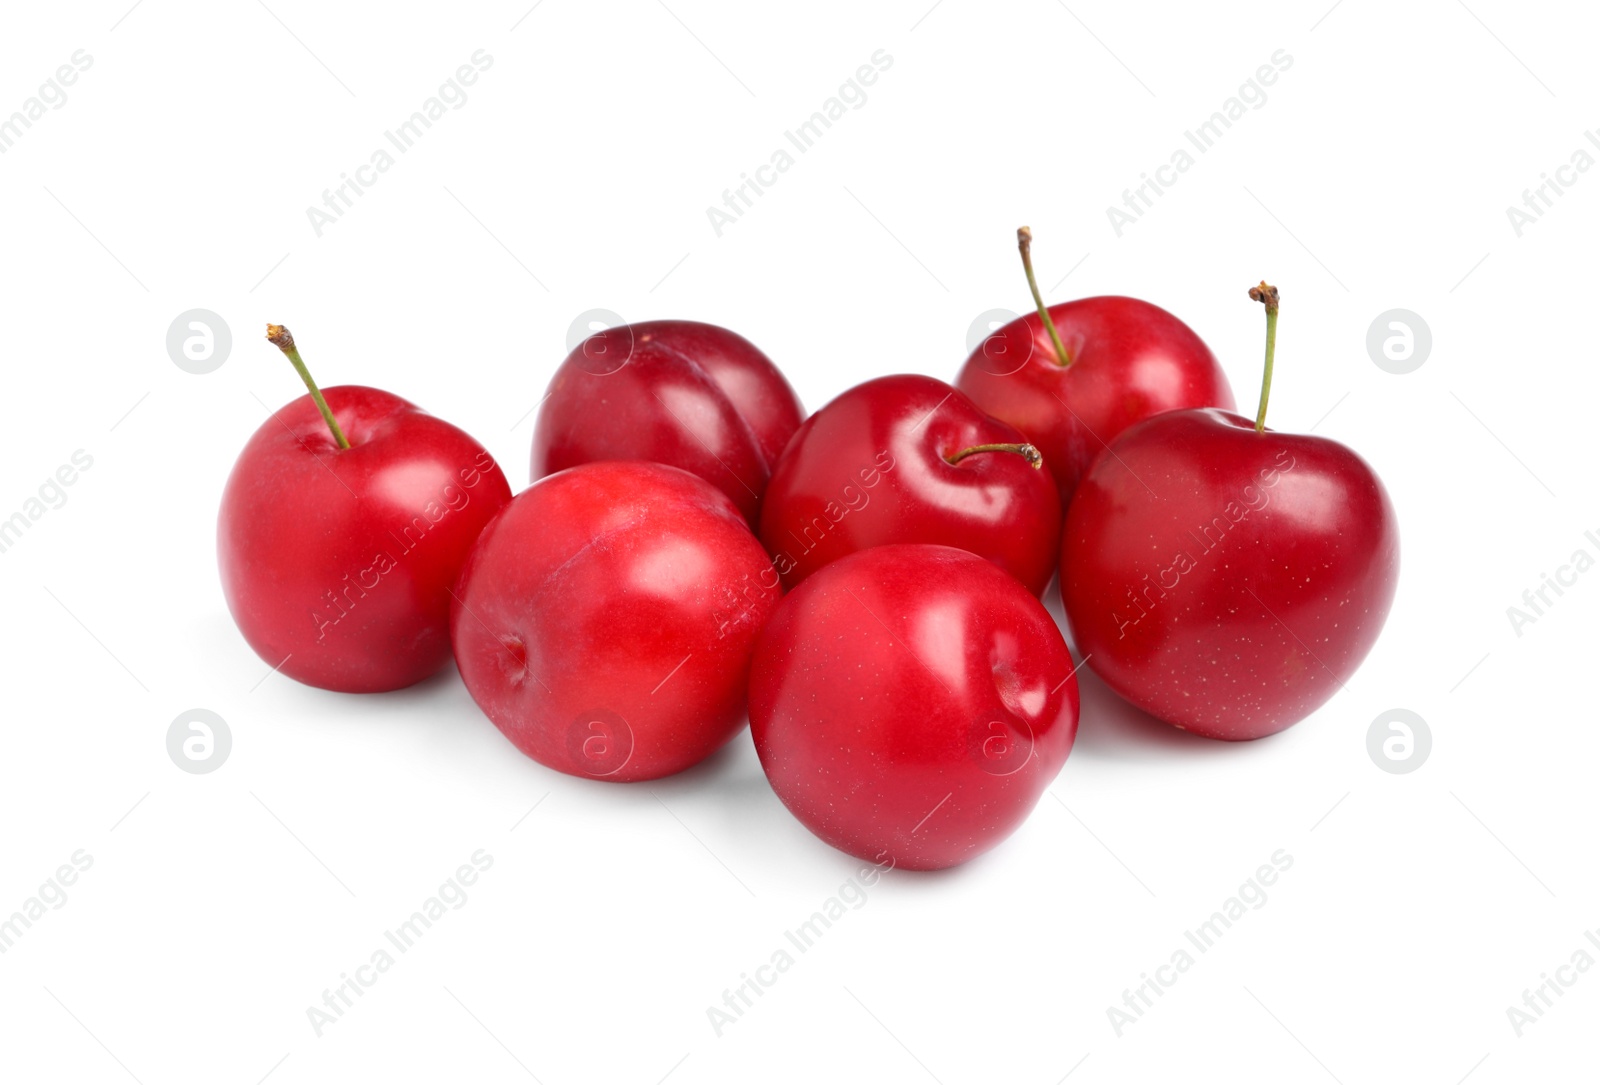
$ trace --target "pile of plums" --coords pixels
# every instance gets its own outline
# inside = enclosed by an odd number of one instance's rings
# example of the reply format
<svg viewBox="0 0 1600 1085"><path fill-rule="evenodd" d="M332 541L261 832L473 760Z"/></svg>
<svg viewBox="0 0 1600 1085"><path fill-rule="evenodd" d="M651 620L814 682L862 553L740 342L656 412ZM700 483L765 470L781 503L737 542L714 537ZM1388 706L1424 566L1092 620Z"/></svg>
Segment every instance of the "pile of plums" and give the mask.
<svg viewBox="0 0 1600 1085"><path fill-rule="evenodd" d="M1226 378L1206 344L1175 315L1132 297L1092 297L1046 307L1034 282L1025 227L1018 243L1037 310L997 330L967 360L952 385L922 374L881 377L847 390L810 417L776 366L746 338L711 324L665 320L608 328L577 346L556 371L536 421L529 488L514 497L500 468L474 438L395 395L367 387L316 388L286 328L267 329L310 390L264 423L242 452L221 498L219 560L227 604L251 648L285 675L327 690L368 693L409 687L454 661L475 702L517 748L545 766L577 776L618 782L654 779L695 766L749 725L761 763L778 797L820 839L853 855L910 869L946 868L980 854L1013 832L1065 764L1080 710L1073 656L1040 598L1055 577L1081 659L1131 704L1175 726L1212 739L1259 739L1303 719L1341 687L1375 642L1397 588L1399 535L1392 505L1371 466L1339 442L1265 428L1278 307L1275 287L1251 288L1268 315L1265 372L1257 417L1238 416Z"/></svg>

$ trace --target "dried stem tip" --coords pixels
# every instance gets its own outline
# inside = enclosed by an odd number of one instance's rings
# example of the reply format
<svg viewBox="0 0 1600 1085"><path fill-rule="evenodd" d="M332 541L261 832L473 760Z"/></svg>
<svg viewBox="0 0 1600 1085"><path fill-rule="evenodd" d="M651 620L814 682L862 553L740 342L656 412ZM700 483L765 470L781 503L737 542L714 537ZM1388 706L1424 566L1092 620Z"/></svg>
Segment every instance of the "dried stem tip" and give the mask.
<svg viewBox="0 0 1600 1085"><path fill-rule="evenodd" d="M1277 313L1279 306L1279 292L1277 287L1270 285L1263 280L1258 286L1254 286L1249 289L1249 295L1251 299L1263 303L1268 313Z"/></svg>
<svg viewBox="0 0 1600 1085"><path fill-rule="evenodd" d="M295 347L293 336L287 328L281 325L268 323L267 328L267 333L266 337L268 341L286 353Z"/></svg>

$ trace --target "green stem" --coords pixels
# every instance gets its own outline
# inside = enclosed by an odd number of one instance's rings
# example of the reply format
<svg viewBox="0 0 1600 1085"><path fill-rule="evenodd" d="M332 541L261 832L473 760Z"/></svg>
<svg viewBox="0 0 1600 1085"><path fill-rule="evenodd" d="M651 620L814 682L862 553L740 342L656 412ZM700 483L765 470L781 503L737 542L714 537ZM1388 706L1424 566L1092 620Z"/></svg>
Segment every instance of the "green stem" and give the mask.
<svg viewBox="0 0 1600 1085"><path fill-rule="evenodd" d="M1023 443L991 443L971 446L946 457L946 461L953 465L973 454L991 452L1004 452L1022 455L1035 470L1043 467L1043 457L1039 450L1031 444Z"/></svg>
<svg viewBox="0 0 1600 1085"><path fill-rule="evenodd" d="M323 395L300 356L291 333L283 325L268 324L267 329L267 339L281 350L292 364L302 379L337 443L340 449L349 449L351 446L328 405Z"/></svg>
<svg viewBox="0 0 1600 1085"><path fill-rule="evenodd" d="M1250 288L1249 297L1264 304L1267 326L1263 377L1255 428L1258 433L1264 430L1273 374L1277 323L1279 310L1279 291L1275 286L1271 286L1263 280L1258 286Z"/></svg>
<svg viewBox="0 0 1600 1085"><path fill-rule="evenodd" d="M1028 284L1042 322L1050 336L1056 352L1058 364L1064 368L1072 365L1072 360L1045 305L1037 284L1031 260L1031 246L1032 236L1030 228L1024 225L1017 230L1018 245Z"/></svg>

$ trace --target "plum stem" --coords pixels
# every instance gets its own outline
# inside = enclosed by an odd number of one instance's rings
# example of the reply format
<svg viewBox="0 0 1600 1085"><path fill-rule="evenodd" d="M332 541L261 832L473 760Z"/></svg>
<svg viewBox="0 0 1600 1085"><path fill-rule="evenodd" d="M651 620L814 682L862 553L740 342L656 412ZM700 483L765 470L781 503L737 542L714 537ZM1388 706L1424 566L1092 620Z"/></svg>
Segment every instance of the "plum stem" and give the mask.
<svg viewBox="0 0 1600 1085"><path fill-rule="evenodd" d="M989 443L971 446L945 457L947 462L953 465L973 454L992 452L1005 452L1021 455L1034 469L1041 469L1043 464L1043 456L1034 445L1026 443Z"/></svg>
<svg viewBox="0 0 1600 1085"><path fill-rule="evenodd" d="M340 449L349 449L351 446L328 405L321 391L310 374L299 353L292 335L283 325L267 324L267 339L284 353L301 377Z"/></svg>
<svg viewBox="0 0 1600 1085"><path fill-rule="evenodd" d="M1056 352L1058 364L1064 368L1072 365L1072 360L1047 309L1037 284L1031 258L1032 233L1029 227L1023 226L1017 230L1018 246L1029 287L1039 315L1052 341Z"/></svg>
<svg viewBox="0 0 1600 1085"><path fill-rule="evenodd" d="M1274 366L1276 332L1279 309L1279 292L1277 287L1269 285L1264 280L1249 289L1250 299L1263 303L1265 309L1267 326L1263 377L1255 428L1258 433L1264 430Z"/></svg>

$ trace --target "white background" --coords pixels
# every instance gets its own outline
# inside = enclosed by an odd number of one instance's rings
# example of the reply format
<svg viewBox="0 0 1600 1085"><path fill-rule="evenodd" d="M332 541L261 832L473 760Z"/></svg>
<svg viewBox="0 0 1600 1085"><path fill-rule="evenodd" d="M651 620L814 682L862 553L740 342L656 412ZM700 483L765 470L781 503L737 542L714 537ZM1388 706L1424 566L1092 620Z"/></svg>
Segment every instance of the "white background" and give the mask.
<svg viewBox="0 0 1600 1085"><path fill-rule="evenodd" d="M0 157L5 410L0 519L16 511L79 448L94 464L0 561L7 713L0 781L0 914L21 906L79 848L94 865L0 960L0 1077L80 1082L588 1081L1291 1082L1519 1082L1592 1076L1600 969L1586 974L1518 1038L1505 1012L1600 929L1592 682L1600 573L1582 578L1518 636L1505 613L1600 528L1592 487L1595 348L1590 328L1600 173L1585 175L1519 238L1505 211L1583 145L1597 83L1592 9L1501 0L1242 4L1026 0L742 5L705 0L375 5L99 1L9 6L0 45L0 117L17 108L79 48L93 67ZM813 839L771 794L746 735L699 769L645 786L565 778L521 757L480 714L452 672L400 695L340 697L272 675L231 626L215 575L214 520L222 483L246 438L300 386L260 328L289 324L321 381L385 386L471 431L525 484L531 416L579 312L708 319L747 334L784 368L812 410L858 379L905 370L953 378L979 312L1028 306L1012 235L1026 221L1050 298L1130 292L1174 310L1212 344L1244 405L1256 398L1262 320L1244 289L1267 276L1285 296L1271 422L1352 444L1385 478L1403 525L1402 583L1387 629L1345 692L1283 736L1240 746L1195 740L1123 707L1087 673L1078 747L1029 822L998 850L955 872L886 877L720 1038L706 1016L859 866ZM495 863L454 910L319 1039L305 1013L480 847ZM743 218L716 237L705 212L880 48L893 67ZM1295 860L1268 897L1119 1038L1106 1014L1279 848ZM319 239L305 214L479 48L494 64L451 112ZM1105 213L1280 48L1294 65L1144 217L1117 237ZM181 372L165 351L167 325L191 308L214 310L233 330L232 356L209 376ZM197 706L227 719L234 749L213 775L181 773L165 752L168 723ZM1393 707L1427 719L1434 750L1414 774L1380 772L1366 752L1368 725ZM1432 327L1433 352L1414 374L1389 375L1368 357L1367 326L1398 306Z"/></svg>

